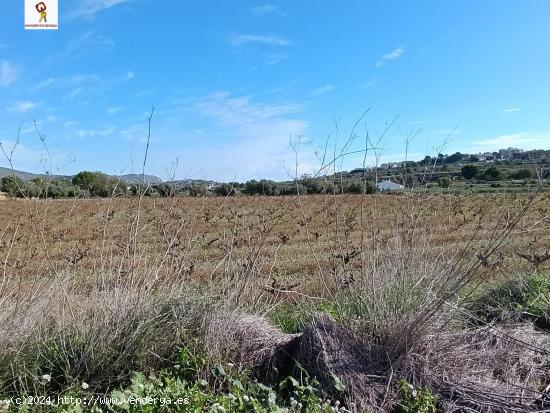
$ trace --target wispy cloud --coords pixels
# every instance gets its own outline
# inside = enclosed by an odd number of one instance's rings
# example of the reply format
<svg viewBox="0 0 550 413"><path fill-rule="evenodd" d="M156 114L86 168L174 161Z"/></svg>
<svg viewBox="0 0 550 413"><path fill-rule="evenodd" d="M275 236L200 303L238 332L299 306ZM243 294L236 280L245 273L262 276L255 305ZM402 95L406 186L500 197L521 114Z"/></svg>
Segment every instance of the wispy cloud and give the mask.
<svg viewBox="0 0 550 413"><path fill-rule="evenodd" d="M19 72L18 68L7 60L2 60L0 63L0 83L3 87L7 87L11 85L15 81L18 76Z"/></svg>
<svg viewBox="0 0 550 413"><path fill-rule="evenodd" d="M239 34L235 34L230 38L230 42L232 46L241 46L249 44L260 44L272 46L287 46L291 44L291 41L282 37L270 35Z"/></svg>
<svg viewBox="0 0 550 413"><path fill-rule="evenodd" d="M190 166L203 168L209 176L216 179L229 180L238 179L243 180L262 177L270 177L287 178L286 166L294 172L294 155L289 144L289 136L307 136L308 123L300 119L298 114L303 110L303 106L293 102L260 102L249 96L235 96L227 92L217 92L193 100L182 106L183 110L189 110L212 122L209 131L201 134L201 145L187 147L185 156ZM311 160L301 153L299 171L310 172Z"/></svg>
<svg viewBox="0 0 550 413"><path fill-rule="evenodd" d="M314 90L311 94L313 96L319 96L333 91L337 89L337 86L333 84L327 84L323 85Z"/></svg>
<svg viewBox="0 0 550 413"><path fill-rule="evenodd" d="M64 49L59 52L52 55L48 58L47 63L59 61L74 60L93 53L112 49L116 44L113 40L93 31L90 31L77 38L68 42Z"/></svg>
<svg viewBox="0 0 550 413"><path fill-rule="evenodd" d="M494 150L509 147L518 147L524 149L550 149L550 132L532 131L534 132L521 132L512 134L502 135L492 138L475 141L474 144L480 150Z"/></svg>
<svg viewBox="0 0 550 413"><path fill-rule="evenodd" d="M376 83L376 81L374 80L370 80L366 82L365 82L360 85L361 88L366 89L367 89L375 85Z"/></svg>
<svg viewBox="0 0 550 413"><path fill-rule="evenodd" d="M68 14L69 18L75 18L82 17L90 19L94 17L97 13L121 4L128 3L130 0L85 0L81 2L79 7Z"/></svg>
<svg viewBox="0 0 550 413"><path fill-rule="evenodd" d="M46 88L52 85L55 81L55 79L53 78L47 78L47 79L40 81L34 88L37 90L41 90Z"/></svg>
<svg viewBox="0 0 550 413"><path fill-rule="evenodd" d="M6 107L6 109L10 112L24 113L36 107L36 103L31 101L25 100L23 101L17 102L10 106Z"/></svg>
<svg viewBox="0 0 550 413"><path fill-rule="evenodd" d="M109 107L107 110L107 114L112 116L122 111L123 109L123 108L119 106L115 106L113 107Z"/></svg>
<svg viewBox="0 0 550 413"><path fill-rule="evenodd" d="M293 44L291 41L283 37L272 35L238 34L234 34L229 38L229 42L238 54L250 54L254 55L262 60L265 65L274 65L279 63L288 58L288 54L281 49Z"/></svg>
<svg viewBox="0 0 550 413"><path fill-rule="evenodd" d="M67 139L78 138L103 137L111 135L119 130L117 127L111 124L101 125L103 126L93 127L89 128L80 124L79 122L71 121L67 121L62 124L63 128L62 132Z"/></svg>
<svg viewBox="0 0 550 413"><path fill-rule="evenodd" d="M78 97L97 95L113 88L118 84L129 82L134 78L134 72L129 71L123 75L106 78L100 76L96 74L78 74L58 80L65 86L69 86L70 90L64 97L65 100L72 100Z"/></svg>
<svg viewBox="0 0 550 413"><path fill-rule="evenodd" d="M76 133L79 138L94 137L98 136L99 137L108 136L112 134L117 130L115 126L111 125L107 125L102 128L98 129L80 129L76 131Z"/></svg>
<svg viewBox="0 0 550 413"><path fill-rule="evenodd" d="M288 58L287 54L283 52L277 52L273 53L269 53L265 55L265 63L268 65L274 65L279 63Z"/></svg>
<svg viewBox="0 0 550 413"><path fill-rule="evenodd" d="M504 112L509 113L513 112L517 112L522 111L522 108L518 107L510 107L512 108L508 108L504 110Z"/></svg>
<svg viewBox="0 0 550 413"><path fill-rule="evenodd" d="M388 61L390 61L398 59L404 54L405 50L405 49L400 47L393 50L383 55L381 59L380 60L376 62L375 66L377 67L381 67L385 65Z"/></svg>
<svg viewBox="0 0 550 413"><path fill-rule="evenodd" d="M272 4L264 4L252 8L252 12L257 15L263 15L272 13L278 10L278 6L276 6Z"/></svg>

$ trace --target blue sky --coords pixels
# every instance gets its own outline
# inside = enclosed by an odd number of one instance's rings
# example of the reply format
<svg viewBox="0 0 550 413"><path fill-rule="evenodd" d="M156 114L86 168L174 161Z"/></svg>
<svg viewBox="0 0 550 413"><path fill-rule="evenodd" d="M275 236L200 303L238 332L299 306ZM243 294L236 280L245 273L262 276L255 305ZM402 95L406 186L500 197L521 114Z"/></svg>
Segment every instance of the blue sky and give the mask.
<svg viewBox="0 0 550 413"><path fill-rule="evenodd" d="M166 179L177 161L176 177L226 180L260 178L283 179L294 173L296 156L288 142L302 138L298 153L299 173L313 171L320 165L316 154L331 135L330 145L343 145L360 113L372 107L359 126L351 151L363 147L367 131L374 142L382 132L386 122L397 119L382 141L379 162L420 158L444 145L443 152L477 152L517 145L525 149L550 148L550 26L550 2L543 0L379 1L250 1L60 0L59 31L25 31L23 27L23 0L6 2L0 15L0 142L9 150L21 126L21 141L14 153L14 168L37 172L47 170L68 175L83 170L101 170L108 173L140 173L147 131L147 112L156 105L147 171ZM342 168L360 167L364 158L356 154L345 157ZM51 161L32 124L36 121L52 157ZM373 152L368 153L367 164L375 163ZM414 138L406 148L405 137L413 134ZM9 163L0 156L0 167Z"/></svg>

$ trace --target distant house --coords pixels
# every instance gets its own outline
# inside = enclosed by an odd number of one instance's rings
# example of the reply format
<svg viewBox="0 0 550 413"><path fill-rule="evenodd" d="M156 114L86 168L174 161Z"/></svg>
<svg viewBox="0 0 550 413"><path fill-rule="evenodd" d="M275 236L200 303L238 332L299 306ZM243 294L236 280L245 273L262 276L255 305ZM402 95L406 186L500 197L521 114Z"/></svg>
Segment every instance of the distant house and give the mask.
<svg viewBox="0 0 550 413"><path fill-rule="evenodd" d="M494 161L494 157L493 153L487 152L483 153L481 153L475 156L478 160L480 162L490 162Z"/></svg>
<svg viewBox="0 0 550 413"><path fill-rule="evenodd" d="M403 166L403 163L401 162L395 162L391 163L382 163L380 166L381 169L385 169L386 170L398 168Z"/></svg>
<svg viewBox="0 0 550 413"><path fill-rule="evenodd" d="M499 152L499 158L502 159L510 159L514 158L514 155L519 154L524 152L524 150L518 148L510 147L506 149L500 149Z"/></svg>
<svg viewBox="0 0 550 413"><path fill-rule="evenodd" d="M377 185L377 189L382 192L385 191L394 191L403 190L405 187L402 185L389 181L380 181Z"/></svg>

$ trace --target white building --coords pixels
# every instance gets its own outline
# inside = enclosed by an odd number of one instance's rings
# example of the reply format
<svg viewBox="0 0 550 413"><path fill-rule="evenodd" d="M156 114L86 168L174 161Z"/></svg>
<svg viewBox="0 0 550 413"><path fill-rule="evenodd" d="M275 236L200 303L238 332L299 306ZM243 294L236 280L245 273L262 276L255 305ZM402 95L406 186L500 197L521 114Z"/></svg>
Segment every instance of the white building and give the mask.
<svg viewBox="0 0 550 413"><path fill-rule="evenodd" d="M525 151L522 149L511 147L507 148L509 149L500 149L499 151L499 155L500 159L511 159L513 158L515 154L523 153Z"/></svg>
<svg viewBox="0 0 550 413"><path fill-rule="evenodd" d="M484 152L486 153L480 153L474 156L476 156L480 162L490 162L494 160L494 156L493 153L489 152Z"/></svg>
<svg viewBox="0 0 550 413"><path fill-rule="evenodd" d="M392 191L403 190L405 187L402 185L389 181L380 181L377 185L377 189L382 192L385 191Z"/></svg>

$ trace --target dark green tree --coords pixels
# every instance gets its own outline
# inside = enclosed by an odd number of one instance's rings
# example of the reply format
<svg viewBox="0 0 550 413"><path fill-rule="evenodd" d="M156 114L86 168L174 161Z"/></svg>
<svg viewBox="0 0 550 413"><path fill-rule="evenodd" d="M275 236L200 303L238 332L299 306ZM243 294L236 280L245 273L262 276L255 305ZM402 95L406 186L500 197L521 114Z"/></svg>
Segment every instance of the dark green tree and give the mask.
<svg viewBox="0 0 550 413"><path fill-rule="evenodd" d="M438 181L439 186L443 188L448 188L452 185L452 181L449 177L443 176L444 177L440 177Z"/></svg>
<svg viewBox="0 0 550 413"><path fill-rule="evenodd" d="M513 172L510 176L511 179L529 179L533 177L533 173L531 170L527 169L520 169L520 170Z"/></svg>
<svg viewBox="0 0 550 413"><path fill-rule="evenodd" d="M474 178L479 175L480 171L479 167L477 165L473 165L469 164L471 165L466 165L461 168L461 173L464 178L469 180Z"/></svg>
<svg viewBox="0 0 550 413"><path fill-rule="evenodd" d="M0 187L1 191L6 193L12 197L23 197L25 194L26 185L24 181L20 178L16 176L6 176L1 179L1 183Z"/></svg>
<svg viewBox="0 0 550 413"><path fill-rule="evenodd" d="M493 181L497 181L502 179L503 178L503 174L501 170L494 166L492 166L486 170L483 175L486 180Z"/></svg>
<svg viewBox="0 0 550 413"><path fill-rule="evenodd" d="M73 184L78 186L82 189L84 189L89 190L97 174L92 172L86 171L82 171L73 177L72 182Z"/></svg>

